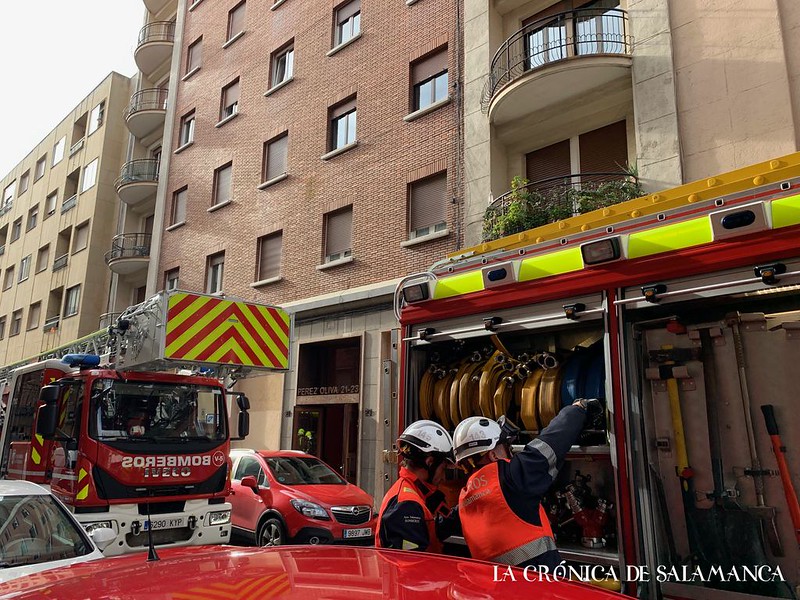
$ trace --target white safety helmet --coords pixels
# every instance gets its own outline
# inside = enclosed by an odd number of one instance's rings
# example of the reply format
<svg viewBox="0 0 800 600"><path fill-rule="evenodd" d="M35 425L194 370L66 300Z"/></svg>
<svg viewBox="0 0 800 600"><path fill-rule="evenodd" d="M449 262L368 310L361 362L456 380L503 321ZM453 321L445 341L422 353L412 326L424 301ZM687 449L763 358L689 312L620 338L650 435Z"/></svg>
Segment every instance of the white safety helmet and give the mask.
<svg viewBox="0 0 800 600"><path fill-rule="evenodd" d="M439 424L430 420L419 420L408 426L399 437L397 441L399 448L404 444L412 446L423 453L430 454L440 454L449 460L453 460L453 442L449 433Z"/></svg>
<svg viewBox="0 0 800 600"><path fill-rule="evenodd" d="M494 420L484 417L474 416L466 419L457 425L454 432L455 459L458 464L470 456L483 454L496 447L501 438L502 432L501 426Z"/></svg>

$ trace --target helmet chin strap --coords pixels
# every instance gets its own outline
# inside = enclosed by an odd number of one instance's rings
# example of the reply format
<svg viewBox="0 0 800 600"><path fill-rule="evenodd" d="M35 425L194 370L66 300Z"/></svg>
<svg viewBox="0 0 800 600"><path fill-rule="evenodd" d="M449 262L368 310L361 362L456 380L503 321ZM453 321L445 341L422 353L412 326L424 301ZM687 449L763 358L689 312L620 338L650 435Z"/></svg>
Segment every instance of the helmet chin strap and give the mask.
<svg viewBox="0 0 800 600"><path fill-rule="evenodd" d="M444 461L444 457L437 456L433 456L433 462L429 465L426 464L427 477L426 482L432 484L434 477L435 473L438 468Z"/></svg>

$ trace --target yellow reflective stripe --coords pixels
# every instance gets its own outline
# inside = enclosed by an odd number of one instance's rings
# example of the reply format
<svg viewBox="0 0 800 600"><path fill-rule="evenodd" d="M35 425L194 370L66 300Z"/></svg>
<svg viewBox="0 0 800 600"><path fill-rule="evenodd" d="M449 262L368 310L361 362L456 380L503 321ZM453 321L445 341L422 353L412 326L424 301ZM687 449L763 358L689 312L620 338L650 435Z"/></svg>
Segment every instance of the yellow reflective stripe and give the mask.
<svg viewBox="0 0 800 600"><path fill-rule="evenodd" d="M40 444L38 445L43 445L44 439L40 434L35 434L36 441Z"/></svg>
<svg viewBox="0 0 800 600"><path fill-rule="evenodd" d="M31 449L31 457L33 461L36 465L39 465L41 461L41 457L39 453L36 448L32 446Z"/></svg>
<svg viewBox="0 0 800 600"><path fill-rule="evenodd" d="M90 486L88 482L76 493L76 500L85 500L88 496ZM79 471L78 480L79 484L88 474L85 469L81 468Z"/></svg>
<svg viewBox="0 0 800 600"><path fill-rule="evenodd" d="M82 468L79 471L78 482L79 482L84 479L83 478L87 476L88 473Z"/></svg>
<svg viewBox="0 0 800 600"><path fill-rule="evenodd" d="M776 200L771 203L772 209L772 222L773 228L778 228L793 225L800 223L800 194Z"/></svg>
<svg viewBox="0 0 800 600"><path fill-rule="evenodd" d="M412 493L417 493L412 488L405 486L404 486L402 490L403 492Z"/></svg>
<svg viewBox="0 0 800 600"><path fill-rule="evenodd" d="M479 270L443 278L436 282L433 295L433 299L441 299L483 290L484 289L482 272Z"/></svg>
<svg viewBox="0 0 800 600"><path fill-rule="evenodd" d="M583 269L583 263L580 248L577 247L558 251L548 254L528 258L521 261L519 275L519 281L526 281L533 280L558 274L576 271Z"/></svg>
<svg viewBox="0 0 800 600"><path fill-rule="evenodd" d="M637 258L704 244L712 242L712 230L710 221L707 216L660 227L656 229L629 234L627 258Z"/></svg>
<svg viewBox="0 0 800 600"><path fill-rule="evenodd" d="M402 549L405 550L413 550L419 548L419 545L410 541L406 540L402 540Z"/></svg>

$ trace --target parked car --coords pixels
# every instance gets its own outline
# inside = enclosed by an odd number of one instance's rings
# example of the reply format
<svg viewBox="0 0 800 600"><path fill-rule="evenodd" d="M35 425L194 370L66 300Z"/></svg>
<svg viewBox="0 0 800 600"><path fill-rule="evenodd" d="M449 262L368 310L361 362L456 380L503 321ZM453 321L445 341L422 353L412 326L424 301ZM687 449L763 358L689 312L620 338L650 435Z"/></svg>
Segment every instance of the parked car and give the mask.
<svg viewBox="0 0 800 600"><path fill-rule="evenodd" d="M0 597L27 600L54 598L61 600L140 600L173 600L177 598L245 598L252 599L285 598L290 599L351 598L380 600L495 599L511 600L536 598L540 600L620 600L628 597L573 582L540 580L514 567L512 578L507 569L488 563L427 553L337 546L294 546L271 548L240 548L229 546L196 546L189 548L171 548L159 550L160 560L148 562L145 553L130 554L45 572L0 585Z"/></svg>
<svg viewBox="0 0 800 600"><path fill-rule="evenodd" d="M297 451L271 451L233 450L231 454L233 465L232 525L234 535L260 546L275 546L289 543L302 544L343 543L365 545L373 545L376 522L373 498L360 488L348 482L329 466L312 455Z"/></svg>
<svg viewBox="0 0 800 600"><path fill-rule="evenodd" d="M0 480L0 583L37 572L82 562L103 558L102 550L116 537L112 529L96 528L89 535L62 503L46 489L34 483L14 480Z"/></svg>

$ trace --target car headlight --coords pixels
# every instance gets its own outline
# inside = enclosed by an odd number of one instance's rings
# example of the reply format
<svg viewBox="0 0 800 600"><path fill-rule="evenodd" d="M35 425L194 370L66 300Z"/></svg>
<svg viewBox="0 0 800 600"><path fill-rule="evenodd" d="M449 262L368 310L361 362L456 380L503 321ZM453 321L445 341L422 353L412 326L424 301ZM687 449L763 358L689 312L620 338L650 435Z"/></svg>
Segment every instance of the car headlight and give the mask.
<svg viewBox="0 0 800 600"><path fill-rule="evenodd" d="M94 530L102 528L108 528L114 530L116 533L116 529L112 521L98 521L85 524L83 526L85 530L90 535Z"/></svg>
<svg viewBox="0 0 800 600"><path fill-rule="evenodd" d="M231 511L227 510L223 511L217 511L208 513L208 526L221 525L226 524L230 522L231 518Z"/></svg>
<svg viewBox="0 0 800 600"><path fill-rule="evenodd" d="M289 501L296 510L305 516L310 517L329 520L330 518L325 510L318 504L304 500L298 499L293 499Z"/></svg>

